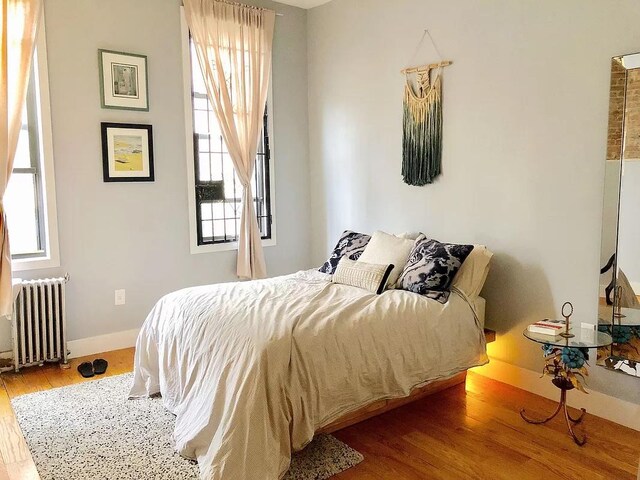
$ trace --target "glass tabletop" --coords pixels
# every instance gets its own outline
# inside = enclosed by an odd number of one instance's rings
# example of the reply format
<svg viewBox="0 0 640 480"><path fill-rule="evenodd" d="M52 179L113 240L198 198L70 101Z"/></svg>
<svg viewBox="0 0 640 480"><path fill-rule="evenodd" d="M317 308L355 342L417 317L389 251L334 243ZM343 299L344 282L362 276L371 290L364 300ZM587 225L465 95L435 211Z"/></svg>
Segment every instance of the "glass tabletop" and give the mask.
<svg viewBox="0 0 640 480"><path fill-rule="evenodd" d="M612 337L608 333L600 332L595 330L582 328L573 328L569 331L576 336L569 338L565 338L561 336L551 336L529 332L526 328L523 332L523 335L530 340L538 343L561 347L588 348L595 348L607 346L612 343Z"/></svg>

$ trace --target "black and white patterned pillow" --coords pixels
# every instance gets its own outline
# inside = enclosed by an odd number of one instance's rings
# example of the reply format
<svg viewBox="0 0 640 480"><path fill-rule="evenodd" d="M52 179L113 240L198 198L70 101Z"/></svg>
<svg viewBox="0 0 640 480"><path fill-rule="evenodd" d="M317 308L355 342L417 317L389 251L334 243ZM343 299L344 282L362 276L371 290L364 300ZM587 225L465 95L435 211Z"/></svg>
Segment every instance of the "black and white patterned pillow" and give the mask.
<svg viewBox="0 0 640 480"><path fill-rule="evenodd" d="M401 275L399 281L400 288L432 298L444 304L448 299L450 286L456 274L464 261L469 255L473 249L473 245L463 245L443 243L436 240L424 237L417 240Z"/></svg>
<svg viewBox="0 0 640 480"><path fill-rule="evenodd" d="M334 273L340 260L344 256L351 260L357 260L365 249L371 237L370 235L346 230L348 231L344 231L332 253L328 260L323 264L319 271L325 273L330 274Z"/></svg>

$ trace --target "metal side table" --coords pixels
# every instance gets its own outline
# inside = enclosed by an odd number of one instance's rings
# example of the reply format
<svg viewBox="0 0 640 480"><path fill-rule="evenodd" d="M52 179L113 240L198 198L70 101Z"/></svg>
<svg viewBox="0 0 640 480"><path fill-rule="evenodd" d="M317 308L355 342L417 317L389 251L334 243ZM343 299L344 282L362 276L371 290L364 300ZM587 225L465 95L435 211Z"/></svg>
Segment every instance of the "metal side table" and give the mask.
<svg viewBox="0 0 640 480"><path fill-rule="evenodd" d="M542 344L545 351L561 351L562 358L569 359L569 368L579 368L571 364L586 368L584 362L585 350L608 346L612 343L612 337L607 333L594 330L580 328L570 330L571 337L555 337L532 333L527 330L523 332L524 336L531 341ZM530 417L523 408L520 413L523 419L529 423L536 424L543 424L551 420L562 410L569 432L575 443L581 446L586 442L586 435L580 439L573 430L574 425L582 422L586 410L582 408L582 412L578 418L574 418L569 414L566 401L567 391L574 389L574 384L565 376L557 372L551 381L561 391L558 405L555 411L547 418L537 419ZM581 360L582 364L578 365Z"/></svg>

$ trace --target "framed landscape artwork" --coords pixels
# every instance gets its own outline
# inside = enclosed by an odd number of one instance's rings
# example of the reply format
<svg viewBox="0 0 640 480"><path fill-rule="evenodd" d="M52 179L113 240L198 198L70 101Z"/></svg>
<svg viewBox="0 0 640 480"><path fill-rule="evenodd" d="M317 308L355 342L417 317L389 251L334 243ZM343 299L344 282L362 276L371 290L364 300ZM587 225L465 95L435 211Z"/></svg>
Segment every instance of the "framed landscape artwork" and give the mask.
<svg viewBox="0 0 640 480"><path fill-rule="evenodd" d="M101 104L102 108L149 111L148 96L147 63L147 56L100 49L98 52L99 60L101 95Z"/></svg>
<svg viewBox="0 0 640 480"><path fill-rule="evenodd" d="M152 126L141 124L109 123L102 122L101 127L103 162L103 178L105 182L133 182L154 181L153 143L152 136Z"/></svg>

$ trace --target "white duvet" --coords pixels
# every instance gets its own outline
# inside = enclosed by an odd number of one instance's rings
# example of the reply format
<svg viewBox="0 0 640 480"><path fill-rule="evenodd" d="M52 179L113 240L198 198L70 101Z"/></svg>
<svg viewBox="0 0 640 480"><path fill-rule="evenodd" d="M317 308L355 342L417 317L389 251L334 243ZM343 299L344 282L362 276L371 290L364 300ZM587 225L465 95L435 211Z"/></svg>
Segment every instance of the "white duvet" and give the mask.
<svg viewBox="0 0 640 480"><path fill-rule="evenodd" d="M143 326L137 341L132 397L161 393L165 407L177 416L174 437L177 451L185 457L198 459L202 479L247 480L276 480L288 470L291 452L302 448L311 440L315 431L348 412L379 399L406 396L414 387L487 362L482 328L468 303L460 295L452 294L445 305L410 292L395 290L376 295L354 287L330 283L330 276L314 271L303 271L292 275L257 281L213 285L184 289L165 296L153 308Z"/></svg>

